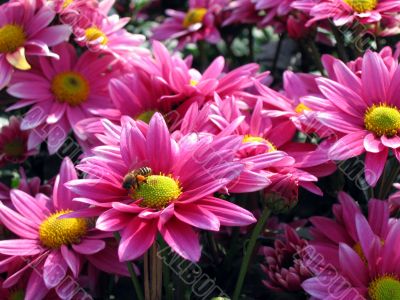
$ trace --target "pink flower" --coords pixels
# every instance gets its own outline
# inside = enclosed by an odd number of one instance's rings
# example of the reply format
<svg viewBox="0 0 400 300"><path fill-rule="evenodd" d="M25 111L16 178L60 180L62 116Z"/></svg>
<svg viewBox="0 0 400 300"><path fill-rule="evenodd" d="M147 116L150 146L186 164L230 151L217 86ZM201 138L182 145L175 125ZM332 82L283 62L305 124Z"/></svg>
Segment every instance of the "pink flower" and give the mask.
<svg viewBox="0 0 400 300"><path fill-rule="evenodd" d="M226 9L229 13L229 16L224 20L223 24L224 26L232 24L258 24L263 18L260 13L256 8L256 3L252 0L237 0L235 1L231 1Z"/></svg>
<svg viewBox="0 0 400 300"><path fill-rule="evenodd" d="M37 149L31 148L33 149L28 150L27 143L28 145L28 139L29 131L21 131L20 126L21 120L16 117L12 116L9 121L9 125L3 126L0 130L0 166L12 163L20 163L24 162L28 157L37 154Z"/></svg>
<svg viewBox="0 0 400 300"><path fill-rule="evenodd" d="M329 297L336 299L385 299L387 294L391 300L399 297L400 275L400 263L397 245L400 237L400 223L396 220L390 221L389 216L389 208L387 202L373 199L369 201L369 207L368 220L363 216L359 208L349 196L343 193L339 197L341 204L334 208L336 221L321 217L315 217L312 221L315 227L314 232L314 243L304 251L306 265L314 272L314 277L303 282L302 287L315 299L325 299Z"/></svg>
<svg viewBox="0 0 400 300"><path fill-rule="evenodd" d="M74 180L66 185L82 197L75 200L92 203L96 207L81 213L88 215L109 208L99 216L95 227L104 231L121 231L121 239L118 252L121 261L137 259L154 243L158 231L171 248L184 258L196 261L200 259L201 250L196 229L219 231L221 225L230 226L244 226L256 221L251 213L236 205L213 196L214 192L222 190L241 173L243 168L241 164L233 161L235 151L240 145L240 138L230 137L213 138L209 137L200 138L195 134L189 135L177 142L171 138L164 120L157 112L152 118L149 125L139 129L138 123L127 117L122 117L122 131L120 135L111 128L105 128L105 135L111 143L92 149L96 156L85 158L79 169L88 173L90 179ZM133 177L131 172L142 167L150 168L152 172L146 172L145 181L138 186L124 176ZM119 139L119 144L113 142Z"/></svg>
<svg viewBox="0 0 400 300"><path fill-rule="evenodd" d="M399 12L399 1L395 0L319 0L317 3L313 0L302 0L294 2L293 6L297 8L306 7L309 5L310 9L309 12L312 18L307 24L311 24L319 20L332 19L336 26L341 26L345 24L352 23L356 21L363 24L376 24L380 22L393 19L395 14Z"/></svg>
<svg viewBox="0 0 400 300"><path fill-rule="evenodd" d="M58 286L67 275L77 278L81 271L83 261L87 260L103 270L104 266L108 266L105 271L114 272L127 275L127 271L121 273L119 263L115 255L114 260L110 265L112 256L106 254L106 243L103 239L105 235L92 228L88 219L66 218L62 219L58 217L85 207L84 204L72 201L74 194L64 187L64 182L78 178L71 161L67 157L62 164L60 172L56 179L53 194L51 199L42 194L37 194L35 198L24 192L17 190L11 191L11 200L16 210L13 210L0 203L0 220L6 227L20 238L0 241L0 253L9 256L2 264L14 264L13 270L3 284L4 289L15 285L24 274L28 274L29 278L26 290L25 299L41 299L47 294L48 290ZM95 255L101 252L103 256ZM32 266L36 267L32 273Z"/></svg>
<svg viewBox="0 0 400 300"><path fill-rule="evenodd" d="M54 47L54 52L62 58L58 60L50 60L46 58L40 58L38 66L35 71L23 72L17 72L7 92L15 97L23 99L7 109L10 110L33 105L21 123L21 129L31 131L27 148L31 149L47 139L50 154L55 153L62 145L66 139L71 128L77 134L75 126L78 121L91 116L91 110L100 106L104 108L111 106L107 91L107 85L111 75L107 69L110 64L114 59L111 55L99 57L96 53L86 52L78 59L72 44L62 44Z"/></svg>
<svg viewBox="0 0 400 300"><path fill-rule="evenodd" d="M178 49L182 48L189 43L194 43L198 41L205 40L210 43L217 43L221 38L218 28L220 21L222 9L230 2L226 0L212 0L208 1L202 0L189 0L189 9L187 12L183 12L169 9L165 12L168 16L164 23L154 29L152 38L161 41L169 39L179 39Z"/></svg>
<svg viewBox="0 0 400 300"><path fill-rule="evenodd" d="M263 280L263 284L270 289L276 291L300 291L302 282L312 276L311 273L306 266L299 255L307 245L307 241L299 237L296 231L288 225L284 225L284 234L275 239L274 247L262 247L262 252L265 257L265 261L261 266L261 267L267 278Z"/></svg>
<svg viewBox="0 0 400 300"><path fill-rule="evenodd" d="M21 0L10 2L0 5L0 90L6 86L11 79L14 68L21 70L29 70L31 67L25 56L50 56L54 58L59 58L57 54L50 51L48 47L56 45L68 39L70 32L69 26L65 25L59 25L49 26L56 14L47 6L35 7L37 1Z"/></svg>
<svg viewBox="0 0 400 300"><path fill-rule="evenodd" d="M74 19L73 30L75 39L81 46L85 46L93 52L107 52L124 61L129 60L129 58L137 58L144 55L148 55L148 51L144 48L140 47L146 39L143 35L129 33L129 32L122 28L130 22L130 18L121 18L116 14L109 16L106 15L112 7L113 1L105 1L105 4L100 3L98 11L89 10L81 11L76 21Z"/></svg>
<svg viewBox="0 0 400 300"><path fill-rule="evenodd" d="M309 96L302 98L306 106L319 105L321 110L314 116L324 125L344 134L332 147L329 152L329 157L334 160L345 160L366 153L365 162L365 177L369 185L374 186L380 177L384 168L390 148L398 159L400 159L398 148L400 144L400 138L398 132L400 128L400 114L398 100L400 94L397 83L400 79L400 69L397 63L388 67L382 57L376 53L369 51L363 56L361 76L356 76L352 70L340 61L335 62L334 67L338 76L336 81L325 78L318 78L317 83L322 97Z"/></svg>

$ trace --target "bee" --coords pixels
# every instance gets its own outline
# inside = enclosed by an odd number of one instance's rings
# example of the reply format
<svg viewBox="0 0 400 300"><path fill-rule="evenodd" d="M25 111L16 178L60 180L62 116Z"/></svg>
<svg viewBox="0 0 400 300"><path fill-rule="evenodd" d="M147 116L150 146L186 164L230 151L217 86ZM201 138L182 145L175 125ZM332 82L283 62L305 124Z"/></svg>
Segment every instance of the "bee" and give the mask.
<svg viewBox="0 0 400 300"><path fill-rule="evenodd" d="M133 189L137 189L141 186L139 185L146 182L146 178L152 174L152 169L148 167L142 167L140 168L135 170L128 173L124 178L122 186L125 189L129 190Z"/></svg>

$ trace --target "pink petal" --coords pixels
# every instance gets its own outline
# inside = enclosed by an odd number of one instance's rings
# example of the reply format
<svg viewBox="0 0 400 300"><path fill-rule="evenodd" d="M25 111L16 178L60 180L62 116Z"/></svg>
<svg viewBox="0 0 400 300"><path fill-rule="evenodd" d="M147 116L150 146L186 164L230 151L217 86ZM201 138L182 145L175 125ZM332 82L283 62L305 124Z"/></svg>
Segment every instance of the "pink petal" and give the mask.
<svg viewBox="0 0 400 300"><path fill-rule="evenodd" d="M215 231L219 231L220 227L220 223L217 217L212 213L198 205L194 204L189 204L185 205L175 205L174 215L181 221L185 223L201 229Z"/></svg>
<svg viewBox="0 0 400 300"><path fill-rule="evenodd" d="M61 253L68 266L72 272L73 276L76 278L78 278L81 267L81 262L79 257L75 252L70 250L67 246L63 245L61 247Z"/></svg>
<svg viewBox="0 0 400 300"><path fill-rule="evenodd" d="M130 223L121 233L121 239L120 244L118 249L119 259L123 261L133 260L143 255L152 244L154 243L157 231L157 225L153 220L149 220L149 221L136 217Z"/></svg>
<svg viewBox="0 0 400 300"><path fill-rule="evenodd" d="M381 152L384 148L384 147L378 137L377 139L373 133L370 133L366 135L364 139L364 146L367 151L370 152L376 153Z"/></svg>
<svg viewBox="0 0 400 300"><path fill-rule="evenodd" d="M29 278L26 288L25 295L25 300L27 300L44 299L47 294L48 294L49 290L46 286L43 280L42 276L35 271L32 271Z"/></svg>
<svg viewBox="0 0 400 300"><path fill-rule="evenodd" d="M39 226L45 218L50 215L50 211L48 210L46 206L39 204L41 203L28 194L20 190L13 189L10 194L13 204L20 214L26 217L31 221L35 222Z"/></svg>
<svg viewBox="0 0 400 300"><path fill-rule="evenodd" d="M193 230L191 226L184 223L175 218L171 218L168 222L163 225L159 230L165 241L171 248L181 256L186 259L196 262L200 259L201 253L201 248L199 242L197 233Z"/></svg>
<svg viewBox="0 0 400 300"><path fill-rule="evenodd" d="M54 288L63 280L66 275L67 269L67 265L64 259L59 250L52 250L49 254L44 264L43 271L43 279L47 288Z"/></svg>
<svg viewBox="0 0 400 300"><path fill-rule="evenodd" d="M96 253L104 249L106 245L105 241L100 240L88 239L87 238L82 240L79 244L73 244L72 247L75 251L82 254L89 255Z"/></svg>
<svg viewBox="0 0 400 300"><path fill-rule="evenodd" d="M365 131L357 131L346 135L340 139L333 145L329 151L329 158L333 160L345 160L349 158L357 156L362 154L365 150L363 142L365 137L368 133Z"/></svg>
<svg viewBox="0 0 400 300"><path fill-rule="evenodd" d="M4 240L0 241L0 253L5 255L24 256L33 256L43 252L43 249L40 244L38 240L22 239L17 239L13 240Z"/></svg>
<svg viewBox="0 0 400 300"><path fill-rule="evenodd" d="M365 161L365 178L367 182L370 186L374 187L381 176L385 166L387 158L388 153L388 149L386 147L382 152L376 153L367 152L366 154Z"/></svg>
<svg viewBox="0 0 400 300"><path fill-rule="evenodd" d="M38 239L38 225L32 221L22 216L4 205L0 202L0 221L10 230L19 236L24 238L31 239Z"/></svg>
<svg viewBox="0 0 400 300"><path fill-rule="evenodd" d="M54 184L53 195L53 199L54 207L59 210L66 209L71 209L75 206L72 201L73 197L73 193L67 188L63 185L69 181L74 180L78 178L75 169L74 165L71 160L67 157L65 157L62 162L59 174L56 179L56 183Z"/></svg>

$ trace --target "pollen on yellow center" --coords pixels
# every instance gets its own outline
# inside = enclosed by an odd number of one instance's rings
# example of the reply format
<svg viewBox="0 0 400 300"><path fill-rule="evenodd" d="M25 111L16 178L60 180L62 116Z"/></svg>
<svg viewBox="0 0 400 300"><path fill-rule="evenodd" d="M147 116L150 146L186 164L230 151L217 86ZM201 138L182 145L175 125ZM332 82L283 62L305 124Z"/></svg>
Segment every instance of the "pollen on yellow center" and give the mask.
<svg viewBox="0 0 400 300"><path fill-rule="evenodd" d="M393 106L389 106L385 104L381 104L377 105L374 104L372 107L368 108L365 114L364 119L365 128L373 133L379 137L384 135L390 137L396 135L400 129L400 112L398 108Z"/></svg>
<svg viewBox="0 0 400 300"><path fill-rule="evenodd" d="M87 234L88 227L88 223L86 219L80 218L73 218L57 219L63 215L72 212L71 210L62 210L51 215L45 220L41 224L39 230L39 238L43 245L49 248L55 249L59 248L63 245L69 245L79 243L82 237Z"/></svg>
<svg viewBox="0 0 400 300"><path fill-rule="evenodd" d="M207 9L205 8L194 8L192 9L191 9L187 12L185 17L183 21L183 27L187 28L197 23L201 23L203 20L207 12Z"/></svg>
<svg viewBox="0 0 400 300"><path fill-rule="evenodd" d="M169 176L161 175L151 175L146 178L146 182L142 183L139 188L135 190L132 196L136 199L142 199L141 206L146 207L157 209L162 209L169 205L168 204L177 199L178 199L182 192L179 181Z"/></svg>
<svg viewBox="0 0 400 300"><path fill-rule="evenodd" d="M344 0L344 2L348 4L352 9L358 13L363 13L374 10L376 7L378 3L378 0Z"/></svg>
<svg viewBox="0 0 400 300"><path fill-rule="evenodd" d="M86 101L89 95L90 89L88 81L81 75L79 73L70 71L57 74L54 78L52 82L51 89L54 95L59 102L63 103L67 103L72 106L78 105Z"/></svg>
<svg viewBox="0 0 400 300"><path fill-rule="evenodd" d="M370 284L368 288L368 294L371 300L389 300L400 299L400 281L394 276L388 275L384 275L373 280Z"/></svg>
<svg viewBox="0 0 400 300"><path fill-rule="evenodd" d="M85 35L87 40L90 41L94 41L100 38L101 38L100 43L100 44L105 45L108 43L108 39L105 33L98 28L96 27L90 27L85 30Z"/></svg>
<svg viewBox="0 0 400 300"><path fill-rule="evenodd" d="M64 0L63 3L62 8L65 9L66 8L73 3L74 0Z"/></svg>
<svg viewBox="0 0 400 300"><path fill-rule="evenodd" d="M246 135L245 135L242 141L243 144L250 143L260 143L265 144L267 145L269 149L268 152L272 152L277 150L277 148L269 141L263 138L258 136Z"/></svg>
<svg viewBox="0 0 400 300"><path fill-rule="evenodd" d="M295 111L295 112L299 114L304 113L302 112L309 110L307 111L311 111L311 109L304 104L302 103L300 103L296 106Z"/></svg>
<svg viewBox="0 0 400 300"><path fill-rule="evenodd" d="M21 26L13 24L7 24L1 27L0 28L0 53L13 53L19 48L25 45L26 37L24 30Z"/></svg>

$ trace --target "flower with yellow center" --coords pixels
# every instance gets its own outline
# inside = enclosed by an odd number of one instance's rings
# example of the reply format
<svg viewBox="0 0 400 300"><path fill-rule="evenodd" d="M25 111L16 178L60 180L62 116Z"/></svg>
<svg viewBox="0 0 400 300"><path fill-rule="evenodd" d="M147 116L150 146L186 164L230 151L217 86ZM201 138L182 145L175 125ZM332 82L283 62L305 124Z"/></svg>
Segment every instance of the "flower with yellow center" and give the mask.
<svg viewBox="0 0 400 300"><path fill-rule="evenodd" d="M195 86L199 83L199 81L194 79L191 79L190 81L190 85L194 87Z"/></svg>
<svg viewBox="0 0 400 300"><path fill-rule="evenodd" d="M261 137L249 135L245 135L242 141L243 144L250 143L260 143L265 144L267 145L269 149L268 152L272 152L277 150L277 148L269 141Z"/></svg>
<svg viewBox="0 0 400 300"><path fill-rule="evenodd" d="M300 114L304 112L305 111L311 111L311 109L304 104L302 103L300 103L296 106L295 111L296 113Z"/></svg>
<svg viewBox="0 0 400 300"><path fill-rule="evenodd" d="M108 43L108 39L105 33L98 28L96 27L90 27L85 30L85 36L88 41L94 41L100 38L102 38L100 43L101 45L105 45Z"/></svg>
<svg viewBox="0 0 400 300"><path fill-rule="evenodd" d="M90 90L88 81L81 75L79 73L71 71L63 72L58 74L54 77L51 85L51 89L54 95L59 102L63 103L67 103L72 106L76 106L86 101L89 95Z"/></svg>
<svg viewBox="0 0 400 300"><path fill-rule="evenodd" d="M67 8L68 6L72 4L74 0L64 0L62 6L63 9Z"/></svg>
<svg viewBox="0 0 400 300"><path fill-rule="evenodd" d="M373 280L370 284L368 288L368 294L371 300L391 300L400 299L400 281L394 276L388 275L384 275Z"/></svg>
<svg viewBox="0 0 400 300"><path fill-rule="evenodd" d="M391 137L396 135L400 129L400 112L398 108L393 106L389 106L385 104L381 104L377 105L374 104L372 107L368 108L365 114L364 119L365 128L370 131L374 133L377 137L384 136Z"/></svg>
<svg viewBox="0 0 400 300"><path fill-rule="evenodd" d="M63 245L68 245L75 244L79 243L82 237L86 235L88 228L88 223L86 219L80 218L69 218L59 219L59 217L73 211L69 210L62 210L50 215L49 217L40 224L39 231L39 238L43 245L49 248L56 249L60 248Z"/></svg>
<svg viewBox="0 0 400 300"><path fill-rule="evenodd" d="M352 9L358 13L363 13L374 10L376 7L378 3L378 0L344 0L344 2L348 4Z"/></svg>
<svg viewBox="0 0 400 300"><path fill-rule="evenodd" d="M207 12L207 9L205 8L194 8L192 9L191 9L187 12L185 17L183 21L183 27L187 28L195 24L200 23L202 22Z"/></svg>
<svg viewBox="0 0 400 300"><path fill-rule="evenodd" d="M146 178L146 182L142 183L134 192L132 196L136 199L142 199L141 206L155 209L159 210L165 208L169 204L174 201L178 199L182 192L179 181L170 176L160 175L151 175Z"/></svg>
<svg viewBox="0 0 400 300"><path fill-rule="evenodd" d="M21 26L12 24L7 24L1 27L0 28L0 53L14 53L19 48L25 45L26 37L24 30Z"/></svg>

